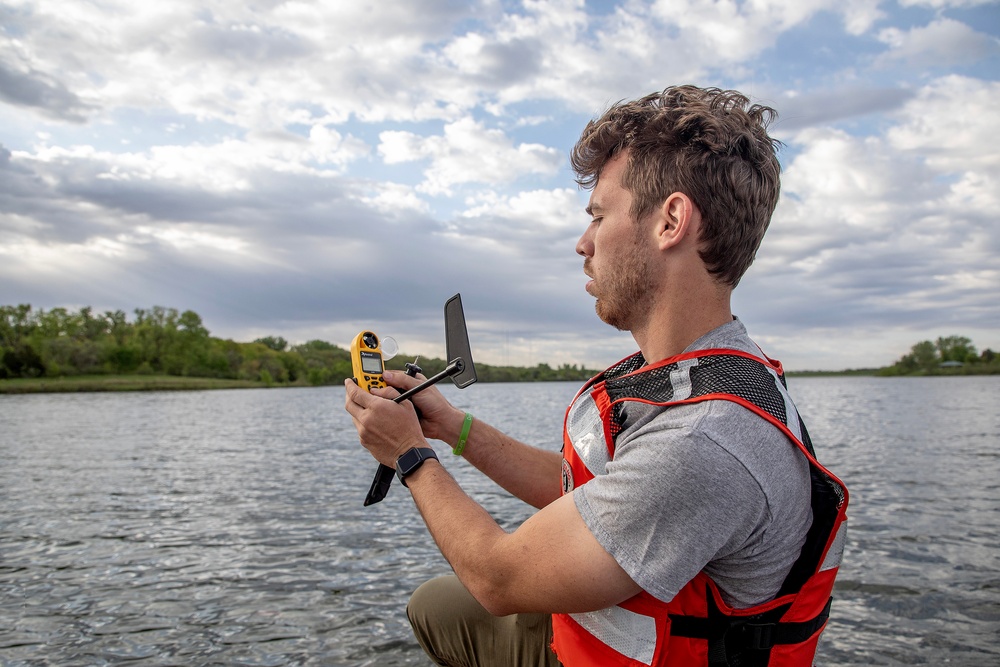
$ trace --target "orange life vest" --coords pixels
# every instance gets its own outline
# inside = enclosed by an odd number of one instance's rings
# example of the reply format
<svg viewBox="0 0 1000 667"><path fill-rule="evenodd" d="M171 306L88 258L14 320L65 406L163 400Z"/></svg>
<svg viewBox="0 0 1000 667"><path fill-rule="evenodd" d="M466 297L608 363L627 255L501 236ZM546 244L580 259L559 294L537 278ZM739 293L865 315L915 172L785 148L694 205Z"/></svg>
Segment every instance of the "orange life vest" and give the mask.
<svg viewBox="0 0 1000 667"><path fill-rule="evenodd" d="M833 584L840 564L846 537L847 488L816 460L809 437L787 392L780 363L735 350L717 349L684 354L647 366L640 353L627 358L589 381L568 408L564 427L563 494L602 474L615 453L615 439L622 429L622 406L626 400L666 406L709 400L729 400L746 407L781 430L808 458L811 473L813 521L801 552L775 599L748 609L734 609L725 604L715 583L702 571L666 603L644 591L614 607L593 612L553 615L553 648L565 667L596 667L685 666L798 667L811 665L819 637L829 615Z"/></svg>

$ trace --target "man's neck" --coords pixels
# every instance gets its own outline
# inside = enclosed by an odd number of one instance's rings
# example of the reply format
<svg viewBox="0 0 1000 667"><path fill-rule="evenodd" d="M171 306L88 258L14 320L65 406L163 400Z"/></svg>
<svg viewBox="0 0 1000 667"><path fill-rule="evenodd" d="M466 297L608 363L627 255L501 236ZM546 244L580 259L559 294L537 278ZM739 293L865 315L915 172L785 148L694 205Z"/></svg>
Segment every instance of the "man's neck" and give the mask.
<svg viewBox="0 0 1000 667"><path fill-rule="evenodd" d="M689 289L667 290L651 310L645 323L631 332L647 362L651 363L680 354L695 341L711 331L733 320L730 302L731 290L712 286L706 289L696 289L689 285Z"/></svg>

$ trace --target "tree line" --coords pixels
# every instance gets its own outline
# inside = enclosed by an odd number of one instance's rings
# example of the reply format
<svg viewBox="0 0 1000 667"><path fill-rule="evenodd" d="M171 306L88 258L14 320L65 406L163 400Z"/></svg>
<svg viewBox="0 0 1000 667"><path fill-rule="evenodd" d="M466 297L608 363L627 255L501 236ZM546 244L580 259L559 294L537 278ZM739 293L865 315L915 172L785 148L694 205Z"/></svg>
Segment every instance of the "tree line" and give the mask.
<svg viewBox="0 0 1000 667"><path fill-rule="evenodd" d="M33 309L28 303L15 306L0 306L0 379L25 378L49 378L86 375L168 375L256 381L269 385L338 385L353 374L349 350L319 339L292 346L281 336L268 336L245 343L211 336L198 313L157 306L135 310L131 321L123 310L96 312L89 306L74 312L65 308ZM597 373L575 365L522 367L475 365L480 382L585 380ZM446 360L421 357L419 364L427 377L441 371L447 364ZM386 367L401 370L411 357L399 355L386 362Z"/></svg>
<svg viewBox="0 0 1000 667"><path fill-rule="evenodd" d="M879 375L904 375L953 374L993 374L1000 373L1000 359L996 353L988 348L979 353L969 337L954 335L938 338L933 342L928 340L919 342L912 346L910 352L904 355L892 365L879 370Z"/></svg>

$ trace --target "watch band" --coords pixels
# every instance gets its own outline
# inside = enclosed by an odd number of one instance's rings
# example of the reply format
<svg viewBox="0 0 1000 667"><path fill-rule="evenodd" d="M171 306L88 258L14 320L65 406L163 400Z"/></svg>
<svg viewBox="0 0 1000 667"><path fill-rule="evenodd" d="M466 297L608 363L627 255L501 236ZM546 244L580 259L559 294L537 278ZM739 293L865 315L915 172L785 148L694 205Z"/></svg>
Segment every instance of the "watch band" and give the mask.
<svg viewBox="0 0 1000 667"><path fill-rule="evenodd" d="M397 477L404 486L408 486L405 478L414 472L428 459L439 459L435 450L429 447L413 447L405 452L396 459L395 465Z"/></svg>

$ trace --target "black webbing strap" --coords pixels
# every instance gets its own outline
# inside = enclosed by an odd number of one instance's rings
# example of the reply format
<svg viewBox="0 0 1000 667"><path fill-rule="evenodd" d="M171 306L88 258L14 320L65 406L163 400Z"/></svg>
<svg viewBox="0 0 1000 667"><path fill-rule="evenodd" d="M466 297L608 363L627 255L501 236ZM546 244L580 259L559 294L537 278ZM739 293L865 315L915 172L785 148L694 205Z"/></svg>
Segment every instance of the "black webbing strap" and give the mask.
<svg viewBox="0 0 1000 667"><path fill-rule="evenodd" d="M706 618L670 614L672 636L709 640L708 655L710 667L730 667L734 665L766 664L767 657L774 646L801 643L806 641L822 628L829 617L832 599L828 600L823 610L815 618L802 622L781 622L777 620L787 611L789 604L764 613L748 617L727 616L719 610L710 591L707 591L710 615Z"/></svg>

